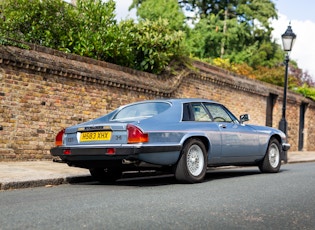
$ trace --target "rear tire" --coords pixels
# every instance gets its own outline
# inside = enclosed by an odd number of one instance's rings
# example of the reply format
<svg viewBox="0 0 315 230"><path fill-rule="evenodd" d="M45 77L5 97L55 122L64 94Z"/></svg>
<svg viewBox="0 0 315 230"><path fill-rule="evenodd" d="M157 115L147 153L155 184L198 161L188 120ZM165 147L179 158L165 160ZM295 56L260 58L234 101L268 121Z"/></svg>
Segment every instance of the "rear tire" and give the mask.
<svg viewBox="0 0 315 230"><path fill-rule="evenodd" d="M205 147L203 143L198 139L193 138L187 141L184 146L182 150L180 159L176 167L175 174L176 180L187 183L193 183L202 182L205 176L207 167L207 156Z"/></svg>
<svg viewBox="0 0 315 230"><path fill-rule="evenodd" d="M281 165L281 150L280 145L277 139L273 138L272 138L269 143L267 151L263 160L260 162L259 167L260 171L263 173L275 173L279 172Z"/></svg>
<svg viewBox="0 0 315 230"><path fill-rule="evenodd" d="M120 179L122 175L122 171L118 169L106 168L105 169L101 168L91 168L93 169L89 169L90 173L94 179L100 182L105 183L110 183L114 182L119 179Z"/></svg>

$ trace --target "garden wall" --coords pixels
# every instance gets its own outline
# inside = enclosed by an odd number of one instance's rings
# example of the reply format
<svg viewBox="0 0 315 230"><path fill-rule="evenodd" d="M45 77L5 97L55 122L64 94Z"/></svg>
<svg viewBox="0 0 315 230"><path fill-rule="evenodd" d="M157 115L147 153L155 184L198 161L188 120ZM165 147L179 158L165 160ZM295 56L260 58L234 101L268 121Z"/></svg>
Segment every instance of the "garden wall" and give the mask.
<svg viewBox="0 0 315 230"><path fill-rule="evenodd" d="M53 146L56 133L64 127L92 119L107 113L119 106L124 104L141 100L174 97L178 98L197 97L215 100L225 104L236 116L248 112L251 116L251 123L262 125L269 124L276 128L281 118L283 88L234 75L224 70L199 62L194 62L192 68L183 70L173 77L167 78L134 70L104 62L64 53L35 45L28 50L0 45L0 161L17 160L38 160L51 159L49 149ZM315 102L292 92L288 92L287 120L289 124L288 131L289 141L293 151L300 149L311 151L315 151ZM300 126L301 107L306 108L304 116L305 126L302 133ZM301 144L301 132L304 136Z"/></svg>

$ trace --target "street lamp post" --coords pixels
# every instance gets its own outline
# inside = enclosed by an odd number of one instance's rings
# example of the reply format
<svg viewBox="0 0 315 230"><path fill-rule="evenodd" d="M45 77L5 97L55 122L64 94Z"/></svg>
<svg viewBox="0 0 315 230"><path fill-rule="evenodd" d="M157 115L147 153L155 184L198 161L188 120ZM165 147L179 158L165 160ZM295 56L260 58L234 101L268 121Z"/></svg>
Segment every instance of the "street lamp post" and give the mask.
<svg viewBox="0 0 315 230"><path fill-rule="evenodd" d="M296 38L296 34L293 33L292 29L290 23L287 29L283 35L282 33L282 38L283 48L286 53L285 59L284 64L285 62L285 80L284 85L283 102L282 113L282 117L279 123L279 129L285 133L286 135L287 133L287 127L288 125L286 119L286 108L287 98L288 78L288 72L289 56L289 52L291 51L294 44Z"/></svg>

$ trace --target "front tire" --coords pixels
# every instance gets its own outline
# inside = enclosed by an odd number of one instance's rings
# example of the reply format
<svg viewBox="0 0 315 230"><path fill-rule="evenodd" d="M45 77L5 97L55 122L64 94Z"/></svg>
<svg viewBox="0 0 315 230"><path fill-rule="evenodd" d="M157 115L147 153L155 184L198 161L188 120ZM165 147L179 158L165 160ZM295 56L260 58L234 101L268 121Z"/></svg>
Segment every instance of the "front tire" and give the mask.
<svg viewBox="0 0 315 230"><path fill-rule="evenodd" d="M277 139L273 138L272 138L269 143L267 151L263 160L260 162L259 167L259 168L262 173L275 173L279 172L281 165L281 159L280 154L281 152L280 145Z"/></svg>
<svg viewBox="0 0 315 230"><path fill-rule="evenodd" d="M189 183L195 183L203 181L206 173L207 163L207 156L205 147L203 143L198 139L189 139L182 150L180 159L177 165L175 172L175 176L177 180L182 182Z"/></svg>

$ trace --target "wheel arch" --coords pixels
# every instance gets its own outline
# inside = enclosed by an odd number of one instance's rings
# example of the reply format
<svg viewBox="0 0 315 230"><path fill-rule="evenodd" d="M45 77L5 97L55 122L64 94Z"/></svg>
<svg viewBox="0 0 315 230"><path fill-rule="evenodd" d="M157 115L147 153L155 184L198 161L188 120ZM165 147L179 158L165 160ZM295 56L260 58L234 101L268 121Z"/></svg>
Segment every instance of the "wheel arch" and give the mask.
<svg viewBox="0 0 315 230"><path fill-rule="evenodd" d="M209 152L211 144L210 146L210 140L205 135L201 135L201 134L199 135L194 135L188 136L183 140L182 145L183 147L186 143L186 142L190 140L191 139L199 139L204 145L207 153Z"/></svg>
<svg viewBox="0 0 315 230"><path fill-rule="evenodd" d="M276 138L281 146L282 142L280 135L276 134L275 134L271 135L271 136L269 140L270 143L271 139L275 138L275 140Z"/></svg>

